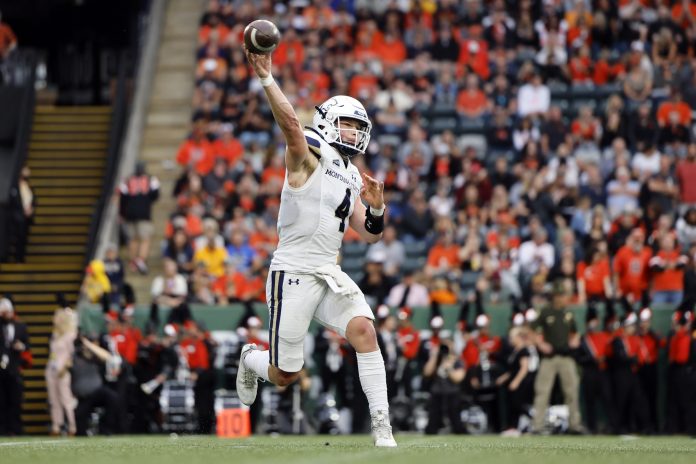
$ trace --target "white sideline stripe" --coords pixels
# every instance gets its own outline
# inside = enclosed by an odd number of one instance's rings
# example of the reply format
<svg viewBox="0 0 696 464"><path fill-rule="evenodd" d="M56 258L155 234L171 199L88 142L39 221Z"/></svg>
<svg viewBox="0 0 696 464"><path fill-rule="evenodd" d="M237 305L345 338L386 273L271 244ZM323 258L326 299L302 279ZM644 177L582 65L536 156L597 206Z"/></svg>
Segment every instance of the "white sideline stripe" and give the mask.
<svg viewBox="0 0 696 464"><path fill-rule="evenodd" d="M69 443L65 440L42 440L40 441L32 441L14 442L0 443L0 446L20 446L36 444L50 444Z"/></svg>

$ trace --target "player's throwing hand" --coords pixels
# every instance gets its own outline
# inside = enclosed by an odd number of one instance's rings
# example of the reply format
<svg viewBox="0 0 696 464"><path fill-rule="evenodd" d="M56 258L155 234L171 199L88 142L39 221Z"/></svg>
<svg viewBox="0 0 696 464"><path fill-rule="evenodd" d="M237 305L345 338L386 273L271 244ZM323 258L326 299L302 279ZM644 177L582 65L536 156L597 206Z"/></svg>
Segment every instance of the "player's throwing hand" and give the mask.
<svg viewBox="0 0 696 464"><path fill-rule="evenodd" d="M245 46L244 49L245 54L249 62L253 68L258 77L262 79L268 77L271 73L271 54L259 54L251 53Z"/></svg>
<svg viewBox="0 0 696 464"><path fill-rule="evenodd" d="M384 208L383 190L384 192L384 183L373 178L364 173L362 173L363 186L360 193L362 198L373 208L378 210Z"/></svg>

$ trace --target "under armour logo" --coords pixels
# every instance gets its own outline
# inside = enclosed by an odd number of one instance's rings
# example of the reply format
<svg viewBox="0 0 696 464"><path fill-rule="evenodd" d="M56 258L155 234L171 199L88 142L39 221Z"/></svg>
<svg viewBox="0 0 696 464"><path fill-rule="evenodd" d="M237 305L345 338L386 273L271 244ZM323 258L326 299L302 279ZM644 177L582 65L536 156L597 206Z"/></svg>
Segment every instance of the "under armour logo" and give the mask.
<svg viewBox="0 0 696 464"><path fill-rule="evenodd" d="M299 278L297 279L288 279L288 285L292 285L294 282L294 284L299 285L300 281Z"/></svg>
<svg viewBox="0 0 696 464"><path fill-rule="evenodd" d="M333 164L339 167L340 167L340 161L338 159L334 159L333 162Z"/></svg>

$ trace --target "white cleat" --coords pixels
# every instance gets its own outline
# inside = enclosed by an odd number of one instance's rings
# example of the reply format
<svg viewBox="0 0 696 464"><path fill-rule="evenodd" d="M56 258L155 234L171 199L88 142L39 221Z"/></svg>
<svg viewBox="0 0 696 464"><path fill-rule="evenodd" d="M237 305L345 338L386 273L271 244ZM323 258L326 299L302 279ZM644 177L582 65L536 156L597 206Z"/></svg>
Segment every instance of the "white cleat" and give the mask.
<svg viewBox="0 0 696 464"><path fill-rule="evenodd" d="M392 435L392 428L390 424L389 415L387 411L377 411L372 415L371 422L372 434L375 446L378 447L397 447L397 444Z"/></svg>
<svg viewBox="0 0 696 464"><path fill-rule="evenodd" d="M245 358L250 351L258 349L257 348L256 344L246 344L242 347L236 381L236 387L238 396L241 402L246 405L249 406L253 404L257 395L258 385L258 376L253 370L245 366L244 362Z"/></svg>

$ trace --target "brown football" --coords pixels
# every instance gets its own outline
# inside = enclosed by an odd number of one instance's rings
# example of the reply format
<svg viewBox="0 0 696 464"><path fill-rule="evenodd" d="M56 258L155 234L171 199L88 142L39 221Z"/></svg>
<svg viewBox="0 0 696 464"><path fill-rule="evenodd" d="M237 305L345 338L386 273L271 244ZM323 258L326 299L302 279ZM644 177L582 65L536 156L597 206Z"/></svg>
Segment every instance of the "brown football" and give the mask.
<svg viewBox="0 0 696 464"><path fill-rule="evenodd" d="M267 20L255 20L247 25L244 31L244 41L247 49L251 52L257 54L269 54L276 48L280 40L280 33L275 24Z"/></svg>

